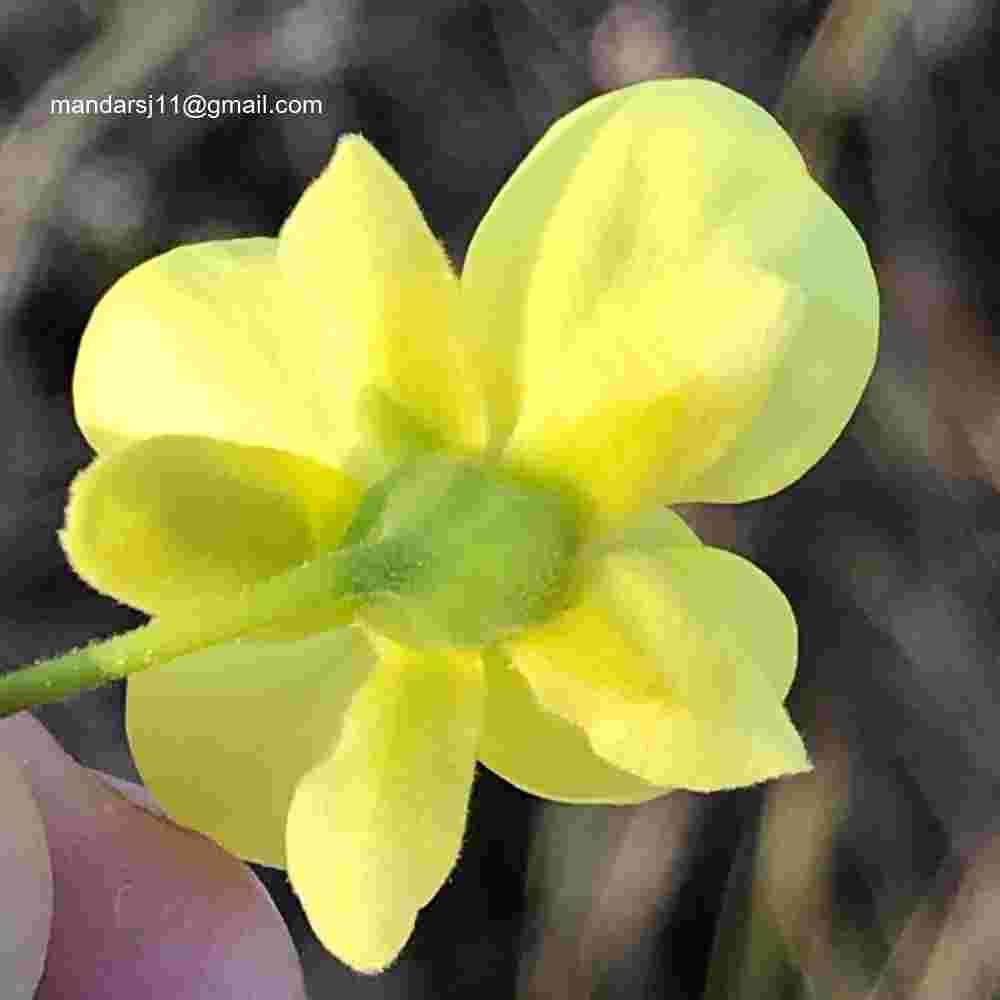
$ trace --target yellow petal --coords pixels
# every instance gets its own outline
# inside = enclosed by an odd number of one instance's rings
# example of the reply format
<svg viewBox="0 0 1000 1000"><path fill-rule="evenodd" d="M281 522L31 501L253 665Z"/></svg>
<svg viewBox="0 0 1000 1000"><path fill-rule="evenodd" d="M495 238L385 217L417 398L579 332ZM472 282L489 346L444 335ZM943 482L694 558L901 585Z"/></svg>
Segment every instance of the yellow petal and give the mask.
<svg viewBox="0 0 1000 1000"><path fill-rule="evenodd" d="M764 574L737 556L706 547L688 544L655 556L636 551L611 553L593 567L576 604L552 622L507 644L512 664L525 677L541 704L584 729L594 750L608 762L651 783L707 791L753 783L809 767L804 748L781 703L796 661L795 621L782 594Z"/></svg>
<svg viewBox="0 0 1000 1000"><path fill-rule="evenodd" d="M74 372L73 391L77 420L88 440L99 453L154 435L194 434L296 452L335 465L345 452L338 407L343 391L338 366L322 344L336 339L328 326L307 328L283 307L285 297L276 260L276 240L263 238L204 243L180 247L142 264L122 277L99 302L85 332Z"/></svg>
<svg viewBox="0 0 1000 1000"><path fill-rule="evenodd" d="M494 407L509 427L521 409L513 450L533 461L563 467L568 455L549 456L550 447L570 442L591 458L579 457L572 472L599 495L604 481L613 477L621 494L616 506L634 509L631 494L645 496L643 479L662 474L664 462L677 479L676 458L676 423L701 434L680 457L689 463L704 443L715 448L716 429L699 429L689 410L706 420L705 403L724 408L716 424L728 418L732 393L721 393L719 384L734 375L734 364L715 375L716 361L739 362L736 373L773 358L790 304L786 283L711 249L711 234L733 209L768 184L785 187L810 183L793 144L769 115L744 97L704 80L645 83L584 106L559 123L520 167L497 198L473 239L463 276L463 289L480 321L485 344L499 370L490 392ZM614 419L628 421L667 452L651 472L645 464L658 447L645 441L623 456L618 450L631 436L612 432ZM609 462L616 476L604 475Z"/></svg>
<svg viewBox="0 0 1000 1000"><path fill-rule="evenodd" d="M483 679L478 657L441 652L413 651L378 637L379 662L368 681L358 691L346 715L341 737L332 753L307 774L297 787L287 821L288 873L315 932L328 949L358 971L373 972L390 965L409 936L418 910L433 896L454 866L461 844L482 719Z"/></svg>
<svg viewBox="0 0 1000 1000"><path fill-rule="evenodd" d="M576 161L607 121L632 95L631 87L595 98L553 124L497 195L476 230L469 247L461 277L463 304L470 335L480 350L491 432L497 440L505 439L516 423L521 393L517 359L524 330L522 324L524 301L547 220L572 172Z"/></svg>
<svg viewBox="0 0 1000 1000"><path fill-rule="evenodd" d="M678 546L701 545L700 539L680 515L669 509L661 506L652 506L616 525L613 529L592 539L583 553L583 557L600 557L610 552L635 550L655 554Z"/></svg>
<svg viewBox="0 0 1000 1000"><path fill-rule="evenodd" d="M487 684L485 719L479 758L484 765L509 782L531 794L559 802L623 804L643 802L665 794L669 789L648 784L634 775L613 767L595 753L581 728L548 710L540 703L523 677L510 667L505 656L492 650L484 656Z"/></svg>
<svg viewBox="0 0 1000 1000"><path fill-rule="evenodd" d="M241 587L281 572L335 545L344 533L360 497L360 487L336 470L284 452L192 436L159 436L98 457L73 483L61 541L76 572L96 589L151 613L163 614L207 596L236 594Z"/></svg>
<svg viewBox="0 0 1000 1000"><path fill-rule="evenodd" d="M725 454L763 406L786 339L799 322L800 308L794 289L767 273L714 253L683 273L683 283L670 293L669 320L673 335L660 331L658 320L665 312L662 296L651 290L633 292L629 327L616 308L600 309L577 329L578 338L558 352L530 349L545 346L540 340L527 345L525 371L532 372L519 421L508 444L507 457L515 466L565 477L582 489L599 519L612 525L654 501L673 500L685 482ZM544 375L545 370L559 370L563 380L554 384Z"/></svg>
<svg viewBox="0 0 1000 1000"><path fill-rule="evenodd" d="M285 821L295 785L328 751L339 730L344 710L373 663L372 651L358 629L347 627L297 641L265 642L245 640L214 647L129 678L126 722L130 747L145 784L174 821L208 835L239 857L277 867L285 866Z"/></svg>
<svg viewBox="0 0 1000 1000"><path fill-rule="evenodd" d="M794 613L781 589L759 567L734 553L707 546L688 546L668 549L623 551L609 554L603 567L603 591L613 603L618 617L657 655L670 648L667 670L672 686L683 692L686 704L712 707L723 693L734 712L741 713L740 688L744 683L752 696L760 678L782 703L794 680L798 648L798 633ZM716 649L719 665L711 670L680 671L679 662L694 662ZM729 663L732 676L724 675Z"/></svg>
<svg viewBox="0 0 1000 1000"><path fill-rule="evenodd" d="M481 387L458 318L458 283L444 250L435 240L406 184L361 136L346 136L339 141L330 165L306 191L281 229L279 254L282 271L291 286L298 290L293 320L308 326L323 324L330 332L331 359L346 394L361 401L361 429L377 432L390 449L408 432L422 438L429 435L460 449L480 449L485 429Z"/></svg>
<svg viewBox="0 0 1000 1000"><path fill-rule="evenodd" d="M811 184L786 191L773 191L747 204L730 219L718 236L735 253L778 276L796 289L802 304L801 318L788 335L764 405L721 458L676 492L675 500L742 502L775 493L800 477L827 451L852 415L875 363L879 317L878 289L865 246L845 215L818 186Z"/></svg>

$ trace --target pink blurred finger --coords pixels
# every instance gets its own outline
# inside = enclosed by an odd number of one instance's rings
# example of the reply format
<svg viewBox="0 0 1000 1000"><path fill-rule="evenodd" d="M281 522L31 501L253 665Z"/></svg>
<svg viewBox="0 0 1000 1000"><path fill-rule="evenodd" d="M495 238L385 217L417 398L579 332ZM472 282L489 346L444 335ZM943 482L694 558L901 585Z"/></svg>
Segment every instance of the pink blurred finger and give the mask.
<svg viewBox="0 0 1000 1000"><path fill-rule="evenodd" d="M75 763L33 717L23 713L0 723L0 749L13 744L16 757L33 790L48 837L55 905L45 971L37 996L39 1000L73 997L82 1000L128 1000L140 996L149 1000L227 1000L305 1000L301 970L290 937L268 894L250 870L209 840L178 827L133 803L145 794L138 788L127 798L105 781Z"/></svg>
<svg viewBox="0 0 1000 1000"><path fill-rule="evenodd" d="M0 907L0 983L3 987L3 995L14 1000L30 1000L41 977L52 918L53 885L44 825L29 784L15 761L10 744L0 729L0 800L3 804L4 818L0 828L0 886L3 892Z"/></svg>

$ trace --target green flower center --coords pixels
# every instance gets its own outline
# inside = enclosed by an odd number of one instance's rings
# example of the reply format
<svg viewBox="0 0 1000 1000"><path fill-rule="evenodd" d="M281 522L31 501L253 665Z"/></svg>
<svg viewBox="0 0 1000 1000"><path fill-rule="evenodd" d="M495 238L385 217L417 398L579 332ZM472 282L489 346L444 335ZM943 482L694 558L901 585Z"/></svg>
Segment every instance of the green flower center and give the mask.
<svg viewBox="0 0 1000 1000"><path fill-rule="evenodd" d="M564 605L580 540L580 513L575 499L558 487L530 480L495 465L434 455L403 466L366 493L344 544L360 544L371 553L370 563L355 559L356 592L373 596L363 614L373 625L410 643L464 646L487 643L549 618Z"/></svg>

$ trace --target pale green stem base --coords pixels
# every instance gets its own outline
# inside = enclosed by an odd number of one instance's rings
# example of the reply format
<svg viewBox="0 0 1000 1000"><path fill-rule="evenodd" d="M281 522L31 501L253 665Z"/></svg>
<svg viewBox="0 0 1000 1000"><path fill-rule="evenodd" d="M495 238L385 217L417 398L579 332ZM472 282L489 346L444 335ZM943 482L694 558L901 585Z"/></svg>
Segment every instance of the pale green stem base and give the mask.
<svg viewBox="0 0 1000 1000"><path fill-rule="evenodd" d="M329 611L334 621L338 611L348 612L376 594L394 590L425 564L422 555L398 542L388 541L370 545L357 545L322 554L313 561L255 585L233 599L211 599L200 602L187 613L157 619L134 630L0 676L0 718L33 705L55 702L83 689L96 687L204 648L292 622L310 612Z"/></svg>

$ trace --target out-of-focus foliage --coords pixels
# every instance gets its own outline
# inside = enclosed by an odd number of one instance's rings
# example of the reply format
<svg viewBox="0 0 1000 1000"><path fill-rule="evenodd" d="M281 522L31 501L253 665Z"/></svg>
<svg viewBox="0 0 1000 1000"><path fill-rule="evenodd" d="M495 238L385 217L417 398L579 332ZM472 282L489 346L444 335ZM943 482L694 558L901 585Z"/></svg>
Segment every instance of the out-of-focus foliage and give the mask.
<svg viewBox="0 0 1000 1000"><path fill-rule="evenodd" d="M982 0L803 3L624 0L482 3L351 0L271 4L18 3L0 11L0 304L0 446L7 459L0 513L3 663L12 666L137 622L131 613L86 593L63 564L56 541L67 481L89 456L72 423L67 389L80 332L101 291L135 263L180 242L272 232L343 130L363 131L407 178L456 261L494 192L548 122L594 93L650 76L693 74L720 80L776 110L870 246L884 295L881 358L861 410L827 459L783 495L745 507L688 509L704 539L751 557L777 579L799 615L802 665L791 702L818 771L756 790L708 797L678 795L634 808L540 806L484 773L478 779L465 849L449 889L434 902L399 964L379 980L355 980L312 942L281 878L270 884L296 934L315 995L374 996L590 996L775 997L991 997L999 978L993 940L998 872L997 571L1000 558L1000 373L992 323L1000 298L995 272L1000 165L996 4ZM322 97L323 116L52 117L50 97L190 93ZM117 691L89 695L39 714L86 764L129 776Z"/></svg>

